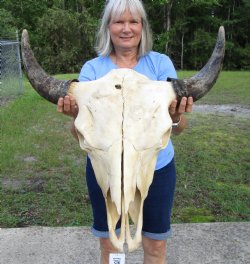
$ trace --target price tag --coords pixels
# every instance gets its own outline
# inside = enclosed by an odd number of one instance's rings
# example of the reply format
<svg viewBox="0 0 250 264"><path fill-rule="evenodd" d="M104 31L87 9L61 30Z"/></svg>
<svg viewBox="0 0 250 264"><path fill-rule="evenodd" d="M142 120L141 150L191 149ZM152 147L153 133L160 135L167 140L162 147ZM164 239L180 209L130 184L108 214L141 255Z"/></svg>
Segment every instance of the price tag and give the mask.
<svg viewBox="0 0 250 264"><path fill-rule="evenodd" d="M123 253L111 253L109 256L109 264L125 264L125 254Z"/></svg>

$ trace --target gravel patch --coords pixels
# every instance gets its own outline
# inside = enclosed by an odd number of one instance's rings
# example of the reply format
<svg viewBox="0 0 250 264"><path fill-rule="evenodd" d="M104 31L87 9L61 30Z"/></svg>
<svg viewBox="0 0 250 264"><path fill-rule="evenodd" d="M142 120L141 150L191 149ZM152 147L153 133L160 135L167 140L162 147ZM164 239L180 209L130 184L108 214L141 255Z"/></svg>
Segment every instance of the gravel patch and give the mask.
<svg viewBox="0 0 250 264"><path fill-rule="evenodd" d="M246 118L250 119L250 108L244 107L240 105L229 104L227 105L205 105L207 104L201 105L198 104L193 106L193 112L202 113L208 113L221 114L235 117L239 117Z"/></svg>

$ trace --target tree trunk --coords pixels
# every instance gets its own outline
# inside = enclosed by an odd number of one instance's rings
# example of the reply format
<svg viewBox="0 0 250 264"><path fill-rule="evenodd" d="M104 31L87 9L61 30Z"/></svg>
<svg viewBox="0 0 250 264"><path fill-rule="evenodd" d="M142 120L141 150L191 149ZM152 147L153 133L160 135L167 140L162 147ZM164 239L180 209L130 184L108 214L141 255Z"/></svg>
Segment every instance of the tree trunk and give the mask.
<svg viewBox="0 0 250 264"><path fill-rule="evenodd" d="M169 32L171 27L171 11L173 4L174 0L169 0L167 4L165 4L164 13L164 28L166 32ZM167 53L168 51L168 40L165 46L165 52Z"/></svg>
<svg viewBox="0 0 250 264"><path fill-rule="evenodd" d="M184 57L183 59L184 53L184 37L185 33L183 32L182 31L181 45L181 70L183 70L183 61Z"/></svg>

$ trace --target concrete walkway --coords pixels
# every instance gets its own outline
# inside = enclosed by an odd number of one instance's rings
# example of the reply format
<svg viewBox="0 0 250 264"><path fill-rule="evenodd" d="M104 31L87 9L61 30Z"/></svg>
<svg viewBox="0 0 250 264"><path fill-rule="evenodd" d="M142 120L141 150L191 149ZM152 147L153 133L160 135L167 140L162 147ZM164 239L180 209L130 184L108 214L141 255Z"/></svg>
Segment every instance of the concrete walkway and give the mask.
<svg viewBox="0 0 250 264"><path fill-rule="evenodd" d="M45 227L29 227L31 228L11 229L0 229L0 264L99 264L99 247L98 242L91 234L88 227L49 228ZM210 223L208 224L179 224L173 225L174 236L168 241L168 264L250 264L250 223ZM142 250L140 249L135 252L126 254L126 264L143 264Z"/></svg>

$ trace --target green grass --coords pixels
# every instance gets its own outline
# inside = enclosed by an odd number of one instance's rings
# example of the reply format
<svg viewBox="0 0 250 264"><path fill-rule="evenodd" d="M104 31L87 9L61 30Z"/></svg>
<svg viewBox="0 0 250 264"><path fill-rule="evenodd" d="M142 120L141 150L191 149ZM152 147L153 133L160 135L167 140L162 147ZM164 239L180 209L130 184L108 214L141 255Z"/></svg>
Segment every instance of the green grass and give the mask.
<svg viewBox="0 0 250 264"><path fill-rule="evenodd" d="M90 223L91 217L89 202L85 198L87 193L84 176L84 160L85 155L79 148L77 143L71 136L69 132L70 119L56 112L56 106L48 103L34 92L26 82L26 89L25 94L1 110L1 163L0 186L0 226L5 227L23 226L36 224L43 225L74 225L82 223Z"/></svg>
<svg viewBox="0 0 250 264"><path fill-rule="evenodd" d="M189 128L183 133L177 137L173 137L176 153L175 157L176 161L178 178L173 217L175 222L220 221L245 221L249 220L250 212L249 208L250 194L249 182L250 166L250 129L249 120L232 118L232 117L198 114L193 114L189 116Z"/></svg>
<svg viewBox="0 0 250 264"><path fill-rule="evenodd" d="M84 174L85 166L85 155L69 132L70 118L56 112L56 106L49 103L37 95L26 81L25 86L25 93L14 101L8 103L0 109L1 118L0 181L0 227L20 227L30 225L59 226L88 225L92 223L91 208L88 198ZM182 135L172 137L175 147L178 179L173 214L173 221L177 223L184 222L243 221L249 221L249 206L250 190L249 186L250 164L250 123L248 119L217 115L192 113L188 115L189 126ZM250 108L250 94L249 90L250 76L249 72L223 72L212 91L202 100L203 103L216 104L240 104ZM61 79L73 79L78 75L57 75ZM178 75L189 76L191 72L183 72Z"/></svg>

